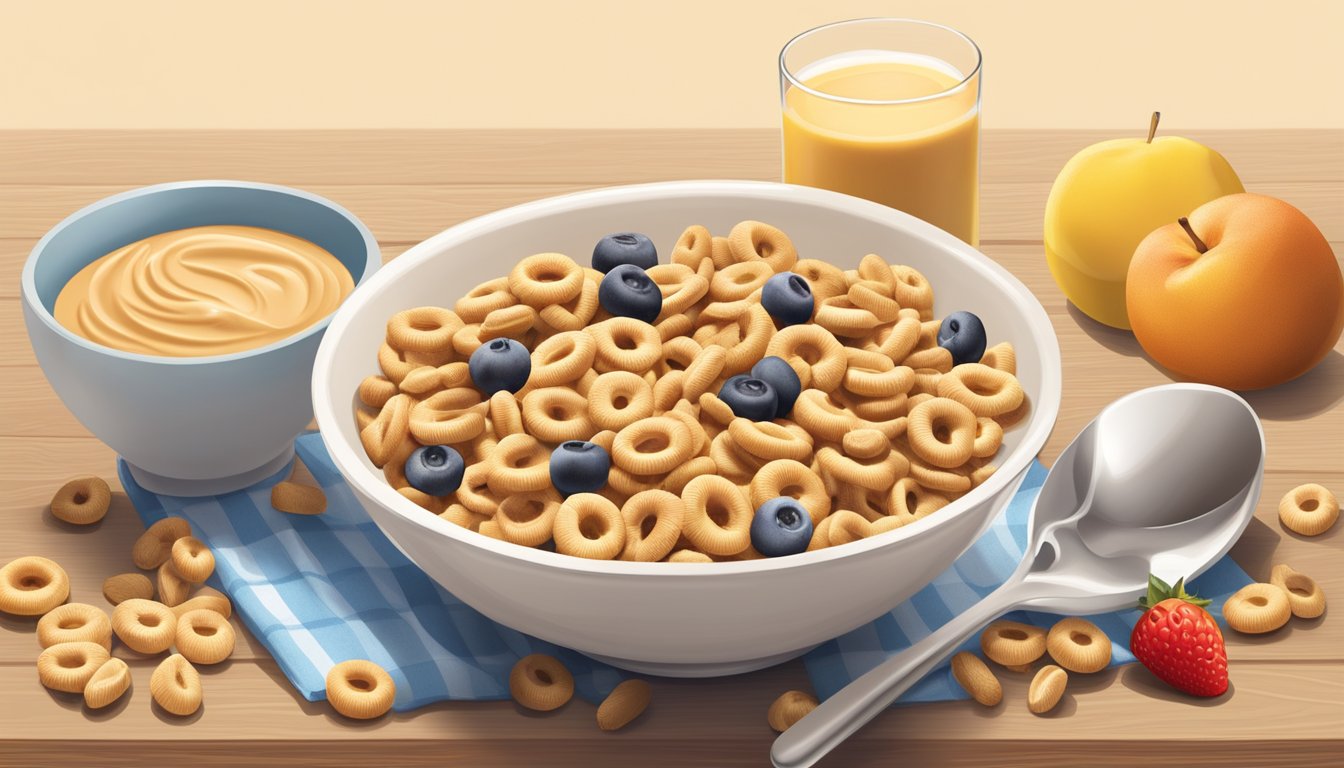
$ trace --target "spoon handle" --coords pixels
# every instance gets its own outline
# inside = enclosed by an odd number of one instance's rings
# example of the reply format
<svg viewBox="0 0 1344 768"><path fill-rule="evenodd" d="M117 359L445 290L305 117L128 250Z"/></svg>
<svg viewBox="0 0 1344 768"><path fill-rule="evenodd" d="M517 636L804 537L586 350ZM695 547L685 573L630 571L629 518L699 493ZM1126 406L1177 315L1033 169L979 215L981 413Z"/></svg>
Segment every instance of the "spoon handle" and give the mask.
<svg viewBox="0 0 1344 768"><path fill-rule="evenodd" d="M1011 580L923 639L864 674L833 695L778 737L772 745L771 759L775 768L805 768L811 766L889 706L902 694L943 661L956 647L990 621L1021 604L1022 581Z"/></svg>

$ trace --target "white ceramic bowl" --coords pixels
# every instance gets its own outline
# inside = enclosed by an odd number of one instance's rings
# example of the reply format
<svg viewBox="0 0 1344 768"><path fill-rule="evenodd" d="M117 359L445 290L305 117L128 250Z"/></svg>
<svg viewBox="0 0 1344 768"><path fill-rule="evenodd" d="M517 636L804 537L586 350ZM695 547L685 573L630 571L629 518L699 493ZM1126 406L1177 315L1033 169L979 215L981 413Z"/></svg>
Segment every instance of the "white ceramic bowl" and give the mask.
<svg viewBox="0 0 1344 768"><path fill-rule="evenodd" d="M927 584L972 543L1013 491L1050 432L1059 407L1061 380L1058 344L1045 311L1029 291L1006 270L956 238L906 214L850 196L804 187L759 182L691 181L599 189L529 203L459 224L410 249L359 288L334 317L314 363L313 396L317 420L332 458L376 523L409 558L460 599L505 625L632 670L655 674L702 676L742 672L779 662L878 617ZM594 242L611 231L632 230L649 234L664 256L685 226L699 223L720 234L742 219L758 219L783 228L802 255L853 268L867 252L916 267L934 284L937 314L968 308L984 319L992 342L1011 341L1017 350L1019 378L1033 405L1028 421L1008 433L996 462L1000 468L987 482L930 517L888 533L847 545L778 559L702 564L590 561L494 540L437 518L396 493L364 455L352 412L360 379L378 370L375 358L388 318L399 310L422 305L450 305L474 285L506 274L518 259L536 252L559 251L587 264Z"/></svg>
<svg viewBox="0 0 1344 768"><path fill-rule="evenodd" d="M32 250L22 273L22 307L30 342L49 383L80 422L124 458L139 485L154 492L182 496L211 495L245 487L280 470L293 456L293 440L312 419L310 393L312 362L328 318L270 345L232 354L197 357L165 357L124 352L89 341L61 326L51 314L58 294L72 276L94 260L118 248L152 235L181 228L217 224L247 225L274 229L305 238L329 250L349 271L358 285L382 264L378 247L370 231L347 210L324 198L287 187L238 181L202 180L142 187L108 197L73 213L47 233Z"/></svg>

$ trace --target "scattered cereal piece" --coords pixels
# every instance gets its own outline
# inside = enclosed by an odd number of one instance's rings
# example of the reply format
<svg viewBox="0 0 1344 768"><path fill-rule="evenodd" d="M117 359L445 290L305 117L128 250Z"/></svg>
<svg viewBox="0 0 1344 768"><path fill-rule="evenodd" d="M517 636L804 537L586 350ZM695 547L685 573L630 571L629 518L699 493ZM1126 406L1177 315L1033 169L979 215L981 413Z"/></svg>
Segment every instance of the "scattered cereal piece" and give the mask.
<svg viewBox="0 0 1344 768"><path fill-rule="evenodd" d="M1270 583L1283 589L1287 595L1292 614L1300 618L1309 619L1318 617L1324 613L1326 605L1325 595L1316 581L1306 574L1296 571L1286 564L1279 564L1272 569Z"/></svg>
<svg viewBox="0 0 1344 768"><path fill-rule="evenodd" d="M332 667L326 676L327 700L338 713L353 719L370 719L379 717L389 711L395 700L396 688L391 676L380 666L369 660L347 660Z"/></svg>
<svg viewBox="0 0 1344 768"><path fill-rule="evenodd" d="M40 683L51 690L80 694L97 671L110 657L109 651L98 643L82 641L56 644L43 651L36 662Z"/></svg>
<svg viewBox="0 0 1344 768"><path fill-rule="evenodd" d="M180 716L187 716L196 712L202 703L203 693L199 672L181 654L172 654L164 659L156 668L152 674L150 683L151 695L154 701L167 712Z"/></svg>
<svg viewBox="0 0 1344 768"><path fill-rule="evenodd" d="M567 703L574 693L574 681L572 675L559 659L545 654L531 654L520 659L511 670L509 681L511 695L519 705L537 711L551 711Z"/></svg>
<svg viewBox="0 0 1344 768"><path fill-rule="evenodd" d="M1282 524L1290 530L1304 536L1317 536L1329 530L1339 518L1339 503L1334 494L1328 489L1318 484L1308 483L1292 489L1282 497L1279 506L1279 517Z"/></svg>
<svg viewBox="0 0 1344 768"><path fill-rule="evenodd" d="M114 606L132 598L151 599L154 595L154 587L151 581L141 573L124 573L109 577L103 582L102 593L106 600Z"/></svg>
<svg viewBox="0 0 1344 768"><path fill-rule="evenodd" d="M770 706L767 713L767 722L774 731L782 733L817 707L819 703L816 697L808 693L796 690L790 690L780 695Z"/></svg>
<svg viewBox="0 0 1344 768"><path fill-rule="evenodd" d="M1092 623L1082 618L1071 617L1062 619L1052 626L1046 638L1046 647L1053 659L1066 670L1081 673L1093 673L1105 668L1109 664L1111 656L1111 643L1109 637Z"/></svg>
<svg viewBox="0 0 1344 768"><path fill-rule="evenodd" d="M146 570L156 569L169 559L173 543L178 539L192 534L189 523L184 518L168 517L154 523L137 539L132 549L132 560L137 567Z"/></svg>
<svg viewBox="0 0 1344 768"><path fill-rule="evenodd" d="M232 616L232 607L229 598L222 593L209 587L203 587L184 602L172 607L174 614L179 617L188 611L200 609L211 610L222 615L226 620Z"/></svg>
<svg viewBox="0 0 1344 768"><path fill-rule="evenodd" d="M171 550L171 561L173 569L187 582L199 584L205 581L214 572L215 560L211 550L198 539L193 536L185 536L173 543Z"/></svg>
<svg viewBox="0 0 1344 768"><path fill-rule="evenodd" d="M1229 627L1239 632L1250 634L1259 634L1273 631L1285 625L1292 615L1287 590L1273 584L1253 583L1242 588L1228 598L1223 607L1223 613Z"/></svg>
<svg viewBox="0 0 1344 768"><path fill-rule="evenodd" d="M1068 677L1067 672L1059 666L1053 665L1046 665L1034 677L1030 685L1028 693L1028 710L1035 714L1044 714L1054 708L1060 700L1065 690Z"/></svg>
<svg viewBox="0 0 1344 768"><path fill-rule="evenodd" d="M976 654L963 651L953 657L951 667L953 675L959 685L971 695L974 700L986 707L996 706L1002 699L1002 686L989 668Z"/></svg>
<svg viewBox="0 0 1344 768"><path fill-rule="evenodd" d="M987 658L1004 666L1028 664L1040 658L1046 652L1046 632L1039 627L1012 621L1001 620L993 623L982 632L980 642L982 651Z"/></svg>
<svg viewBox="0 0 1344 768"><path fill-rule="evenodd" d="M179 652L189 661L195 664L209 665L219 663L231 656L235 645L235 633L228 621L220 614L210 609L196 609L182 614L178 617L175 632L175 643Z"/></svg>
<svg viewBox="0 0 1344 768"><path fill-rule="evenodd" d="M55 494L49 506L54 517L68 523L79 525L88 525L100 521L107 513L111 499L111 492L107 482L99 477L87 476L73 479L64 484Z"/></svg>
<svg viewBox="0 0 1344 768"><path fill-rule="evenodd" d="M83 694L86 706L91 709L100 709L113 703L127 691L131 684L130 670L126 662L119 658L111 658L98 667L83 689Z"/></svg>
<svg viewBox="0 0 1344 768"><path fill-rule="evenodd" d="M58 606L42 616L37 625L37 636L40 645L45 648L62 643L85 641L97 643L110 651L111 644L111 623L106 613L94 606L81 603L68 603Z"/></svg>
<svg viewBox="0 0 1344 768"><path fill-rule="evenodd" d="M288 481L282 481L273 487L271 493L271 504L276 510L292 514L309 515L321 514L326 511L327 501L325 495L321 488Z"/></svg>
<svg viewBox="0 0 1344 768"><path fill-rule="evenodd" d="M120 640L135 652L147 654L157 654L166 650L174 643L177 620L171 609L161 603L149 600L132 598L122 602L114 608L111 620L112 629Z"/></svg>
<svg viewBox="0 0 1344 768"><path fill-rule="evenodd" d="M69 597L70 585L68 574L56 563L44 557L28 556L15 559L0 568L0 612L28 616L41 616L64 602Z"/></svg>
<svg viewBox="0 0 1344 768"><path fill-rule="evenodd" d="M617 685L598 707L596 717L599 728L605 731L612 731L620 729L632 721L645 711L651 701L651 687L646 681L638 679L628 679Z"/></svg>
<svg viewBox="0 0 1344 768"><path fill-rule="evenodd" d="M192 585L178 573L170 559L159 566L157 574L157 587L160 600L163 604L171 608L185 601Z"/></svg>

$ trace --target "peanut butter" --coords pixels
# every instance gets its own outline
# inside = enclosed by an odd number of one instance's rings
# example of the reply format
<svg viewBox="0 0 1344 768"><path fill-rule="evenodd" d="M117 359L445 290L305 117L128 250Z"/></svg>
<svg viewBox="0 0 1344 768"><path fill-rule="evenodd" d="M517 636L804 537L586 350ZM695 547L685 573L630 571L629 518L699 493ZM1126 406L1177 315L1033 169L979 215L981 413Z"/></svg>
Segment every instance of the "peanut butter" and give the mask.
<svg viewBox="0 0 1344 768"><path fill-rule="evenodd" d="M53 315L62 326L90 341L123 351L152 355L184 357L226 354L266 346L305 329L330 314L354 288L351 274L330 252L307 240L269 229L245 226L213 225L163 232L122 247L85 266L60 290Z"/></svg>

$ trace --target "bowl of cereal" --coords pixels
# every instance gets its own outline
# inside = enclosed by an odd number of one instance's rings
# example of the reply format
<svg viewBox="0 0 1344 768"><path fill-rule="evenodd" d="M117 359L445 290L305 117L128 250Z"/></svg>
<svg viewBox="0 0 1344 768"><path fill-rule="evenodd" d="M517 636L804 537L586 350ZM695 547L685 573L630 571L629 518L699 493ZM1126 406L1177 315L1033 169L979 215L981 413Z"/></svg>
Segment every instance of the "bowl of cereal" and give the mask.
<svg viewBox="0 0 1344 768"><path fill-rule="evenodd" d="M336 315L314 363L313 394L317 421L334 462L381 530L426 573L480 612L508 626L634 671L679 676L729 675L777 663L874 619L919 590L964 552L1011 496L1054 426L1062 387L1058 344L1044 308L1013 275L960 240L902 212L830 191L764 182L691 181L599 189L529 203L464 222L412 248L359 288Z"/></svg>
<svg viewBox="0 0 1344 768"><path fill-rule="evenodd" d="M93 203L62 220L37 243L24 266L21 293L25 323L32 347L49 383L76 418L124 459L137 483L153 492L184 496L210 495L245 487L282 469L293 457L293 441L311 419L311 365L327 321L343 299L381 264L379 249L369 230L347 210L324 198L287 187L246 182L209 180L171 183L130 190Z"/></svg>

